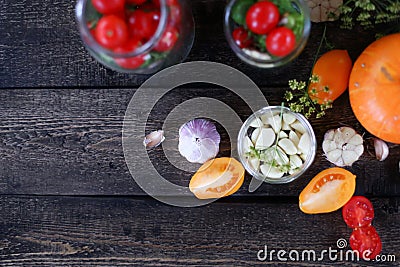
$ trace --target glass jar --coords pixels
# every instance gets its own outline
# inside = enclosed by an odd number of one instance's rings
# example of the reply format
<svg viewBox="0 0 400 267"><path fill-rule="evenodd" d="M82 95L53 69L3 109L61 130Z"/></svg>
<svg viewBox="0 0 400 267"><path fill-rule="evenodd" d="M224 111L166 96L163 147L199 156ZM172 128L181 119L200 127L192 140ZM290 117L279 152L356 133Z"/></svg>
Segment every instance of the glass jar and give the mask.
<svg viewBox="0 0 400 267"><path fill-rule="evenodd" d="M247 172L257 179L272 184L282 184L292 182L298 178L310 167L314 160L316 155L317 145L316 137L312 127L308 120L301 114L293 112L289 108L280 106L268 106L257 111L250 116L244 123L239 131L237 143L239 158L242 164L245 168ZM264 124L264 116L270 117L277 116L281 119L286 114L288 114L296 119L302 127L302 131L309 136L309 144L307 153L303 160L302 164L292 173L288 173L279 178L272 178L265 175L260 171L260 167L256 170L249 160L246 154L248 149L246 139L251 138L253 133L256 128L254 128L254 122L257 120ZM287 132L288 127L284 130L283 126L280 131ZM281 121L282 124L278 123L275 125L284 125ZM297 132L297 129L292 131Z"/></svg>
<svg viewBox="0 0 400 267"><path fill-rule="evenodd" d="M250 30L246 16L249 9L253 4L267 1L245 0L231 0L226 7L224 21L224 30L226 38L231 48L240 59L251 65L262 68L271 68L284 65L292 61L301 53L305 46L309 37L311 24L309 8L303 0L270 0L278 9L274 13L278 12L273 23L275 25L273 29L269 29L266 33L258 34ZM277 39L278 32L275 28L288 28L282 32L287 33L290 28L294 36L295 42L290 45L291 49L286 52L282 50L283 45L278 44ZM274 49L272 43L275 43L275 52L271 53L268 48ZM232 37L235 30L237 30L236 38ZM243 32L238 32L240 27ZM282 43L283 38L279 39ZM241 44L238 40L242 39ZM268 47L268 41L271 46Z"/></svg>
<svg viewBox="0 0 400 267"><path fill-rule="evenodd" d="M164 68L183 61L189 53L194 40L194 22L191 10L187 1L181 0L120 0L123 6L115 9L117 11L103 10L108 4L107 0L98 1L94 0L78 0L76 7L76 15L81 37L86 48L95 59L105 66L118 72L140 74L152 74ZM115 40L121 40L117 45ZM99 7L99 3L104 5ZM127 4L134 3L140 4Z"/></svg>

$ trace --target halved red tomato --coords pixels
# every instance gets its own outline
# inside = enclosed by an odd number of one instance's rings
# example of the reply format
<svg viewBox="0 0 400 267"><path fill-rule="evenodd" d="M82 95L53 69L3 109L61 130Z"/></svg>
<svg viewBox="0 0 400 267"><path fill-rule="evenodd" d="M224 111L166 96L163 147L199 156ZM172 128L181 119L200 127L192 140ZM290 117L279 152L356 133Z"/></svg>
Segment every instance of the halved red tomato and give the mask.
<svg viewBox="0 0 400 267"><path fill-rule="evenodd" d="M331 212L337 210L347 203L354 193L355 189L355 180L356 176L344 169L335 167L323 171L316 175L304 189L299 196L299 208L305 213L311 214Z"/></svg>
<svg viewBox="0 0 400 267"><path fill-rule="evenodd" d="M219 198L231 195L237 191L241 186L243 184L245 171L241 163L236 160L237 159L224 157L225 158L218 158L210 160L203 164L191 179L189 186L190 191L193 192L196 197L200 199Z"/></svg>
<svg viewBox="0 0 400 267"><path fill-rule="evenodd" d="M366 198L362 196L355 196L350 199L350 201L343 207L342 212L343 218L347 225L352 228L356 228L363 227L371 225L371 223L374 217L374 211L372 203Z"/></svg>
<svg viewBox="0 0 400 267"><path fill-rule="evenodd" d="M350 238L350 245L352 249L358 251L360 259L369 259L367 260L375 259L377 255L379 255L382 249L382 245L381 240L376 230L373 226L368 226L366 227L356 228L353 232Z"/></svg>

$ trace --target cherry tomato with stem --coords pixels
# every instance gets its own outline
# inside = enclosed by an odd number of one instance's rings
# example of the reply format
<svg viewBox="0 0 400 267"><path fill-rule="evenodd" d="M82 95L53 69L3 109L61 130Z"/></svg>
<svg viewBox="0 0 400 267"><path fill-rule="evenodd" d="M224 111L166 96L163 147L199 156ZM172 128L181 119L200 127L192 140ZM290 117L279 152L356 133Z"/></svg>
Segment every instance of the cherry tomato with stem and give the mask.
<svg viewBox="0 0 400 267"><path fill-rule="evenodd" d="M96 28L95 29L95 38L99 43L101 45L106 48L112 49L118 46L125 44L128 39L128 28L124 20L119 17L115 15L105 15L99 20Z"/></svg>
<svg viewBox="0 0 400 267"><path fill-rule="evenodd" d="M252 43L252 40L248 33L244 28L245 27L238 27L233 31L232 36L235 42L239 47L240 48L245 48L249 47Z"/></svg>
<svg viewBox="0 0 400 267"><path fill-rule="evenodd" d="M177 40L178 40L179 34L178 30L174 27L172 26L168 26L166 30L164 32L161 38L158 42L154 47L154 50L158 52L165 52L171 50L174 46Z"/></svg>
<svg viewBox="0 0 400 267"><path fill-rule="evenodd" d="M280 14L278 9L276 5L270 2L264 1L260 1L262 2L257 2L251 6L248 10L246 14L246 23L248 28L253 32L257 34L266 34L276 27L278 23L280 18Z"/></svg>
<svg viewBox="0 0 400 267"><path fill-rule="evenodd" d="M350 199L350 201L343 207L342 212L343 218L345 222L348 226L352 228L356 228L363 227L371 225L371 223L374 217L374 211L372 203L366 198L362 196L355 196Z"/></svg>
<svg viewBox="0 0 400 267"><path fill-rule="evenodd" d="M145 55L139 55L139 56L124 58L123 57L114 59L116 60L114 61L120 66L127 69L135 69L141 66L145 61ZM114 52L123 54L124 53L130 53L136 50L141 44L140 40L132 38L128 40L128 41L125 45L121 46L118 47L114 49Z"/></svg>
<svg viewBox="0 0 400 267"><path fill-rule="evenodd" d="M120 11L123 11L124 9L125 0L92 0L92 4L95 9L99 12L103 14L111 14L116 13Z"/></svg>
<svg viewBox="0 0 400 267"><path fill-rule="evenodd" d="M271 55L281 57L285 56L289 54L294 50L296 42L296 38L292 30L283 26L274 29L267 35L266 42L266 47L268 51Z"/></svg>
<svg viewBox="0 0 400 267"><path fill-rule="evenodd" d="M358 251L360 258L370 260L375 259L377 255L379 255L382 249L382 243L380 238L376 230L373 226L368 226L366 227L356 228L350 237L350 246L353 250Z"/></svg>

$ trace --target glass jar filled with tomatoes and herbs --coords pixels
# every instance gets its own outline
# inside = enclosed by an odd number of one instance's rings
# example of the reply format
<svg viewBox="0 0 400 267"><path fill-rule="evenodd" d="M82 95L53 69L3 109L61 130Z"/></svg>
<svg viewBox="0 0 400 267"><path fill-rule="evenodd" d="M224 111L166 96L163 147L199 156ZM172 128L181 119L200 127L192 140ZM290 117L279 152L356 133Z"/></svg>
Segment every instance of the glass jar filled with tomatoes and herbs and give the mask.
<svg viewBox="0 0 400 267"><path fill-rule="evenodd" d="M146 74L154 73L165 67L181 62L186 58L192 46L194 38L194 23L191 11L187 1L181 0L78 0L76 8L76 14L82 39L86 47L92 56L104 65L119 72L129 73Z"/></svg>
<svg viewBox="0 0 400 267"><path fill-rule="evenodd" d="M232 49L238 57L247 63L262 68L269 68L281 66L293 60L299 55L306 45L310 32L310 18L308 6L301 0L231 0L227 6L225 12L224 27L226 37L229 44Z"/></svg>

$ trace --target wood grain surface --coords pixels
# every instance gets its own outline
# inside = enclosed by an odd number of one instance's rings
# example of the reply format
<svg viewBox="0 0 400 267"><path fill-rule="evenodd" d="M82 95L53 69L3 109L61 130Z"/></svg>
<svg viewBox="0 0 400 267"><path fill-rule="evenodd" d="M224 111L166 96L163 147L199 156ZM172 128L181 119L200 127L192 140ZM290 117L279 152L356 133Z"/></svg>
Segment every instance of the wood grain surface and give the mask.
<svg viewBox="0 0 400 267"><path fill-rule="evenodd" d="M317 253L325 249L337 249L336 254L339 260L340 251L335 244L339 238L348 239L352 231L343 222L340 211L322 215L307 215L302 213L291 199L277 203L268 198L255 203L248 199L244 202L226 202L222 200L201 208L186 209L167 206L152 200L121 198L61 197L10 197L2 196L0 202L6 204L0 218L0 266L142 266L147 265L186 266L190 265L205 266L250 266L280 263L275 256L272 261L267 260L263 262L257 260L257 252L267 246L269 251L283 249L288 251L294 249L300 251L314 249ZM399 206L399 199L371 199L377 211L374 223L383 241L384 247L383 254L391 254L399 258L400 236L398 229L398 223L400 219ZM324 266L352 266L357 262L329 261L327 254L325 259L317 264ZM315 266L316 262L308 261L301 262L287 262L290 266ZM394 263L377 264L362 262L362 266L389 266Z"/></svg>
<svg viewBox="0 0 400 267"><path fill-rule="evenodd" d="M398 231L400 198L400 145L390 144L390 156L382 163L374 159L370 136L357 121L353 114L346 94L339 98L323 120L311 120L319 144L315 163L299 180L286 185L263 185L252 195L247 190L251 177L247 175L244 186L234 195L200 208L186 209L167 206L149 197L134 181L125 163L122 146L122 129L125 111L136 90L149 76L120 74L105 68L95 61L84 48L78 33L74 12L75 1L27 0L0 0L0 266L235 266L284 265L276 259L259 263L256 253L266 245L271 249L321 250L335 247L339 238L349 239L351 231L342 220L340 212L312 216L301 213L297 205L299 193L315 174L332 165L322 155L321 145L323 136L327 130L345 125L353 127L365 136L366 150L361 159L348 169L357 175L356 194L370 197L375 207L375 218L373 222L382 238L384 254L394 254L397 262L376 263L340 261L304 262L286 262L288 266L399 266L400 236ZM292 64L276 69L256 69L240 61L229 48L224 36L222 23L225 0L191 0L196 25L196 36L194 45L186 61L212 61L224 63L238 69L251 78L261 89L270 105L280 105L289 79L307 80L323 29L323 25L313 24L310 38L304 52ZM154 107L147 122L146 132L161 128L168 114L176 105L197 97L211 97L226 103L244 120L251 114L250 108L237 96L225 89L207 84L191 84L176 89L164 96ZM339 49L347 49L353 61L367 45L373 41L379 29L365 30L357 28L351 31L339 29L339 23L327 23L327 40ZM148 153L152 163L165 178L174 183L186 186L192 174L170 165L160 147ZM222 140L219 156L230 156L230 146L225 129L217 124ZM166 137L176 140L178 132L168 132Z"/></svg>
<svg viewBox="0 0 400 267"><path fill-rule="evenodd" d="M129 89L84 89L24 90L11 89L0 91L0 98L4 104L0 106L2 117L0 124L0 164L3 178L0 184L0 193L6 194L73 195L146 195L133 180L126 166L121 145L122 125L126 108L135 90ZM380 162L368 153L373 153L373 147L366 144L366 151L359 161L348 169L357 175L357 193L374 196L397 196L400 192L400 174L397 166L400 153L400 146L390 145L390 155L386 161ZM323 156L321 145L324 133L331 128L348 125L363 133L365 132L352 114L347 98L344 96L336 102L334 107L323 120L311 120L319 145L315 162L306 174L296 181L287 185L264 185L254 194L274 196L297 196L312 177L325 168L332 166ZM222 88L178 88L161 99L153 109L148 122L148 131L162 128L163 122L170 111L177 105L189 99L202 96L211 97L222 101L231 106L243 120L252 113L239 97ZM148 153L155 167L169 181L186 187L193 173L180 170L169 163L161 147ZM262 90L271 105L280 103L284 88L267 88ZM223 143L221 143L220 156L229 156L231 147L226 132L221 129ZM247 189L251 177L247 174L245 186L239 190L238 195L249 195ZM166 132L167 138L178 139L177 132ZM179 160L185 160L178 153Z"/></svg>

